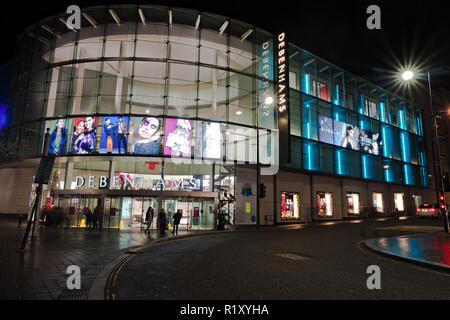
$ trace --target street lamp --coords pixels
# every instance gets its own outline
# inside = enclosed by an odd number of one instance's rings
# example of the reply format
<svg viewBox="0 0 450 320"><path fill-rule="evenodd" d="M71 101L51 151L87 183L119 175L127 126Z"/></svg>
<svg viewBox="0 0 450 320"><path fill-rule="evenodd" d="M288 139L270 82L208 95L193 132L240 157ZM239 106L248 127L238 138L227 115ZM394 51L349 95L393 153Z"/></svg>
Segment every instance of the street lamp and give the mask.
<svg viewBox="0 0 450 320"><path fill-rule="evenodd" d="M441 169L440 156L440 152L437 122L438 115L442 113L442 112L435 113L433 104L431 86L430 76L430 72L427 70L428 91L430 104L431 114L434 130L434 139L432 139L432 144L433 166L434 171L435 175L436 193L437 203L445 202L445 198L443 201L444 193L444 183L442 174ZM401 75L403 80L407 82L413 80L415 73L411 70L405 70ZM441 207L444 218L444 223L445 231L449 234L449 227L448 214L444 204L444 208ZM438 159L436 160L435 150L433 147L435 144Z"/></svg>

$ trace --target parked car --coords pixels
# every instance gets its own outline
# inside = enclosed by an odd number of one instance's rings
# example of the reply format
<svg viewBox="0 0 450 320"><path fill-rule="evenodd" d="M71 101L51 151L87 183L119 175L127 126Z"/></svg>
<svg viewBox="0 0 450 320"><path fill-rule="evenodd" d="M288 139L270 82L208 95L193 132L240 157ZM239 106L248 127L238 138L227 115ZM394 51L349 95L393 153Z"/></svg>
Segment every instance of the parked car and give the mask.
<svg viewBox="0 0 450 320"><path fill-rule="evenodd" d="M439 218L440 214L440 208L439 204L423 204L419 206L416 211L416 216L420 218L425 217Z"/></svg>

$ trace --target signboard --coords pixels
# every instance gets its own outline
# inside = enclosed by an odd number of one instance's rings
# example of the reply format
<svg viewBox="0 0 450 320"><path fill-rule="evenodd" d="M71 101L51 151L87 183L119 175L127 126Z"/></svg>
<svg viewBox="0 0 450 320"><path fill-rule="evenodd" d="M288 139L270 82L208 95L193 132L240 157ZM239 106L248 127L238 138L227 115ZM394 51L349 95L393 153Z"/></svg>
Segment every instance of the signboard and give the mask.
<svg viewBox="0 0 450 320"><path fill-rule="evenodd" d="M53 167L55 158L55 156L49 156L41 158L41 159L39 167L35 176L34 183L47 184L48 184Z"/></svg>
<svg viewBox="0 0 450 320"><path fill-rule="evenodd" d="M342 147L348 149L365 152L371 154L379 155L382 143L380 134L371 132L371 131L361 129L353 125L343 122L338 121L322 115L318 115L319 129L319 141Z"/></svg>
<svg viewBox="0 0 450 320"><path fill-rule="evenodd" d="M246 202L246 214L251 214L251 202Z"/></svg>
<svg viewBox="0 0 450 320"><path fill-rule="evenodd" d="M278 118L279 140L279 158L280 164L286 164L290 163L290 131L289 108L289 81L288 74L289 76L288 55L288 44L286 40L286 34L283 32L278 35L277 40L277 49L276 60L277 69L276 86L277 108Z"/></svg>

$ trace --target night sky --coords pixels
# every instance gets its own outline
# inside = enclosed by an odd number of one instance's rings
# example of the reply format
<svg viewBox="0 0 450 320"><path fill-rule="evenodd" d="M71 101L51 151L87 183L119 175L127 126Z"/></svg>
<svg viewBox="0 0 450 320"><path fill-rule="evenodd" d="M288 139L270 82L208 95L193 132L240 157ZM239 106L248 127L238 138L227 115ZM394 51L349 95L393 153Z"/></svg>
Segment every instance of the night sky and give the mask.
<svg viewBox="0 0 450 320"><path fill-rule="evenodd" d="M20 1L14 1L8 5L10 10L2 9L0 21L3 47L0 56L0 65L12 58L14 42L21 32L30 25L48 16L64 12L69 4L76 4L82 7L106 4L135 3L142 3L183 7L224 15L249 23L273 33L285 31L289 37L289 41L357 75L365 78L381 86L406 96L408 91L398 91L398 86L392 80L397 67L411 62L415 65L420 64L422 71L431 70L433 88L443 87L450 90L450 17L445 5L448 1L429 0L425 1L368 1L364 0L338 1L315 0L305 1L296 0L292 1L280 0L272 1L216 0L203 1L150 1L143 2L133 1L65 1L52 2L36 1L25 4ZM381 7L381 30L368 30L365 22L369 16L365 11L370 4L375 4Z"/></svg>

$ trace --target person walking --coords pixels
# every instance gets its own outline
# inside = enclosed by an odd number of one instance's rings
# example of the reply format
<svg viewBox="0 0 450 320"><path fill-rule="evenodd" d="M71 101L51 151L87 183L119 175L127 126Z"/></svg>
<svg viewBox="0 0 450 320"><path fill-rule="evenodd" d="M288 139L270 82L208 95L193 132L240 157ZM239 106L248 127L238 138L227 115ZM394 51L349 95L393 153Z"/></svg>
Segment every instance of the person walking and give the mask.
<svg viewBox="0 0 450 320"><path fill-rule="evenodd" d="M86 230L90 228L90 225L92 221L92 213L91 209L88 209L86 215L86 228L85 228Z"/></svg>
<svg viewBox="0 0 450 320"><path fill-rule="evenodd" d="M146 218L145 218L147 223L147 227L145 231L145 233L150 233L150 229L153 221L154 215L154 209L150 206L147 211L146 214Z"/></svg>
<svg viewBox="0 0 450 320"><path fill-rule="evenodd" d="M166 216L165 211L163 208L158 215L158 222L161 236L165 234L166 226Z"/></svg>
<svg viewBox="0 0 450 320"><path fill-rule="evenodd" d="M180 223L182 216L182 215L180 211L181 210L177 210L173 217L173 222L174 224L172 233L177 234L178 232L178 227Z"/></svg>
<svg viewBox="0 0 450 320"><path fill-rule="evenodd" d="M93 228L94 230L97 229L99 220L100 212L100 202L95 208L92 216Z"/></svg>

